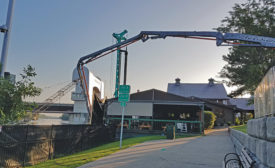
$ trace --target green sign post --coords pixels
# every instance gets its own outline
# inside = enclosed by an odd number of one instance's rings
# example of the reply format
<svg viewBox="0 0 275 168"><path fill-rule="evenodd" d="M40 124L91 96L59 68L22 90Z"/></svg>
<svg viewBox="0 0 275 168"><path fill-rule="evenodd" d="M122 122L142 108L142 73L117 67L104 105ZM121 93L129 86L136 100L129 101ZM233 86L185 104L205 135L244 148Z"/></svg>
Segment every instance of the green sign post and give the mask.
<svg viewBox="0 0 275 168"><path fill-rule="evenodd" d="M122 143L123 131L124 115L124 114L126 103L130 101L130 95L129 97L130 91L130 85L120 85L119 88L119 95L118 100L121 104L122 108L122 114L121 125L120 140L120 148L122 147Z"/></svg>

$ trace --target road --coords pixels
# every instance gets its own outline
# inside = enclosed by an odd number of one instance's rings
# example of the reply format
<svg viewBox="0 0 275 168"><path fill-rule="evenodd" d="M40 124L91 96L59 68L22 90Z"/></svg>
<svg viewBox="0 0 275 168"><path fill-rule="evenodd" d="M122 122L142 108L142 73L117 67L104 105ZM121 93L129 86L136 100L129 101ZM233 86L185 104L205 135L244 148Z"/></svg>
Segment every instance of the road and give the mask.
<svg viewBox="0 0 275 168"><path fill-rule="evenodd" d="M162 140L146 142L115 153L108 156L82 166L79 168L148 168L222 168L222 161L225 154L234 151L233 143L231 141L226 129L219 129L209 132L208 132L206 136L184 138L173 140Z"/></svg>

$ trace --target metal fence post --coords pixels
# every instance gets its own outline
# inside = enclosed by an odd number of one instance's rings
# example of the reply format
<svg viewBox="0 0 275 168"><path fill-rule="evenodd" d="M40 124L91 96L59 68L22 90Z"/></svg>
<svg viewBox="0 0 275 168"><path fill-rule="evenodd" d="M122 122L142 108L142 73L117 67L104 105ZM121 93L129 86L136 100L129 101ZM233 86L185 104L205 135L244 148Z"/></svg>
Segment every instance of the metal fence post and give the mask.
<svg viewBox="0 0 275 168"><path fill-rule="evenodd" d="M51 153L51 146L52 148L53 149L53 139L52 141L53 137L53 124L51 127L50 137L49 150L49 157L50 161L53 157L53 150L52 151Z"/></svg>
<svg viewBox="0 0 275 168"><path fill-rule="evenodd" d="M131 120L127 120L129 121L128 129L131 129Z"/></svg>
<svg viewBox="0 0 275 168"><path fill-rule="evenodd" d="M27 142L29 127L29 125L27 125L26 137L25 135L26 138L25 139L24 155L23 158L24 156L23 161L23 167L25 167L25 160L26 154L27 150L26 152L27 148Z"/></svg>
<svg viewBox="0 0 275 168"><path fill-rule="evenodd" d="M81 128L81 139L80 143L81 145L80 144L81 150L82 152L83 149L83 139L84 135L83 137L84 133L84 127L83 129L84 125L82 123Z"/></svg>
<svg viewBox="0 0 275 168"><path fill-rule="evenodd" d="M201 125L202 125L200 121L200 133L202 133Z"/></svg>

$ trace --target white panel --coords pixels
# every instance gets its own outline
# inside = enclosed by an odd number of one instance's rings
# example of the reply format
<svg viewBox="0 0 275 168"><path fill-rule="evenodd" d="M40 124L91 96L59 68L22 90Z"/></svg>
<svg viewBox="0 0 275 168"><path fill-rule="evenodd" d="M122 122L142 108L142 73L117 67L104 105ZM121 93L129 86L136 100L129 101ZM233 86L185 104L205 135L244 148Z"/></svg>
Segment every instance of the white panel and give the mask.
<svg viewBox="0 0 275 168"><path fill-rule="evenodd" d="M88 113L86 103L86 101L75 101L74 103L74 107L73 112L78 113Z"/></svg>
<svg viewBox="0 0 275 168"><path fill-rule="evenodd" d="M73 76L72 79L73 81L77 81L76 87L74 92L72 93L71 98L74 102L74 112L77 113L88 113L86 105L86 102L84 98L84 94L81 87L80 86L80 81L78 81L79 77L77 69L75 68L73 72ZM104 83L90 72L87 67L84 67L85 78L87 83L87 87L89 95L89 97L91 105L93 105L92 102L93 104L92 100L94 95L93 90L94 88L98 88L98 89L100 93L100 99L104 99Z"/></svg>
<svg viewBox="0 0 275 168"><path fill-rule="evenodd" d="M128 116L152 116L153 104L151 103L137 103L129 102L131 103L127 103L127 105L125 109L125 115ZM122 111L122 108L118 102L112 102L108 107L107 115L121 115Z"/></svg>

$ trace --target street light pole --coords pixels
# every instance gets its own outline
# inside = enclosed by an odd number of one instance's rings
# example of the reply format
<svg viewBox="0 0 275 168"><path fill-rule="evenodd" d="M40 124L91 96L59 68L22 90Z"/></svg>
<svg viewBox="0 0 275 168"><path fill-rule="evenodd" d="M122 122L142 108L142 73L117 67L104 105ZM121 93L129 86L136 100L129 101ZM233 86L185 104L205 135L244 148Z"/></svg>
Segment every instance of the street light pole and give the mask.
<svg viewBox="0 0 275 168"><path fill-rule="evenodd" d="M10 35L12 24L12 19L13 15L14 5L15 0L9 0L8 15L7 13L6 25L2 25L0 28L1 32L5 34L4 37L2 49L1 60L0 65L1 63L0 70L0 77L4 77L4 73L6 70L7 58L8 52L8 48L10 39Z"/></svg>

